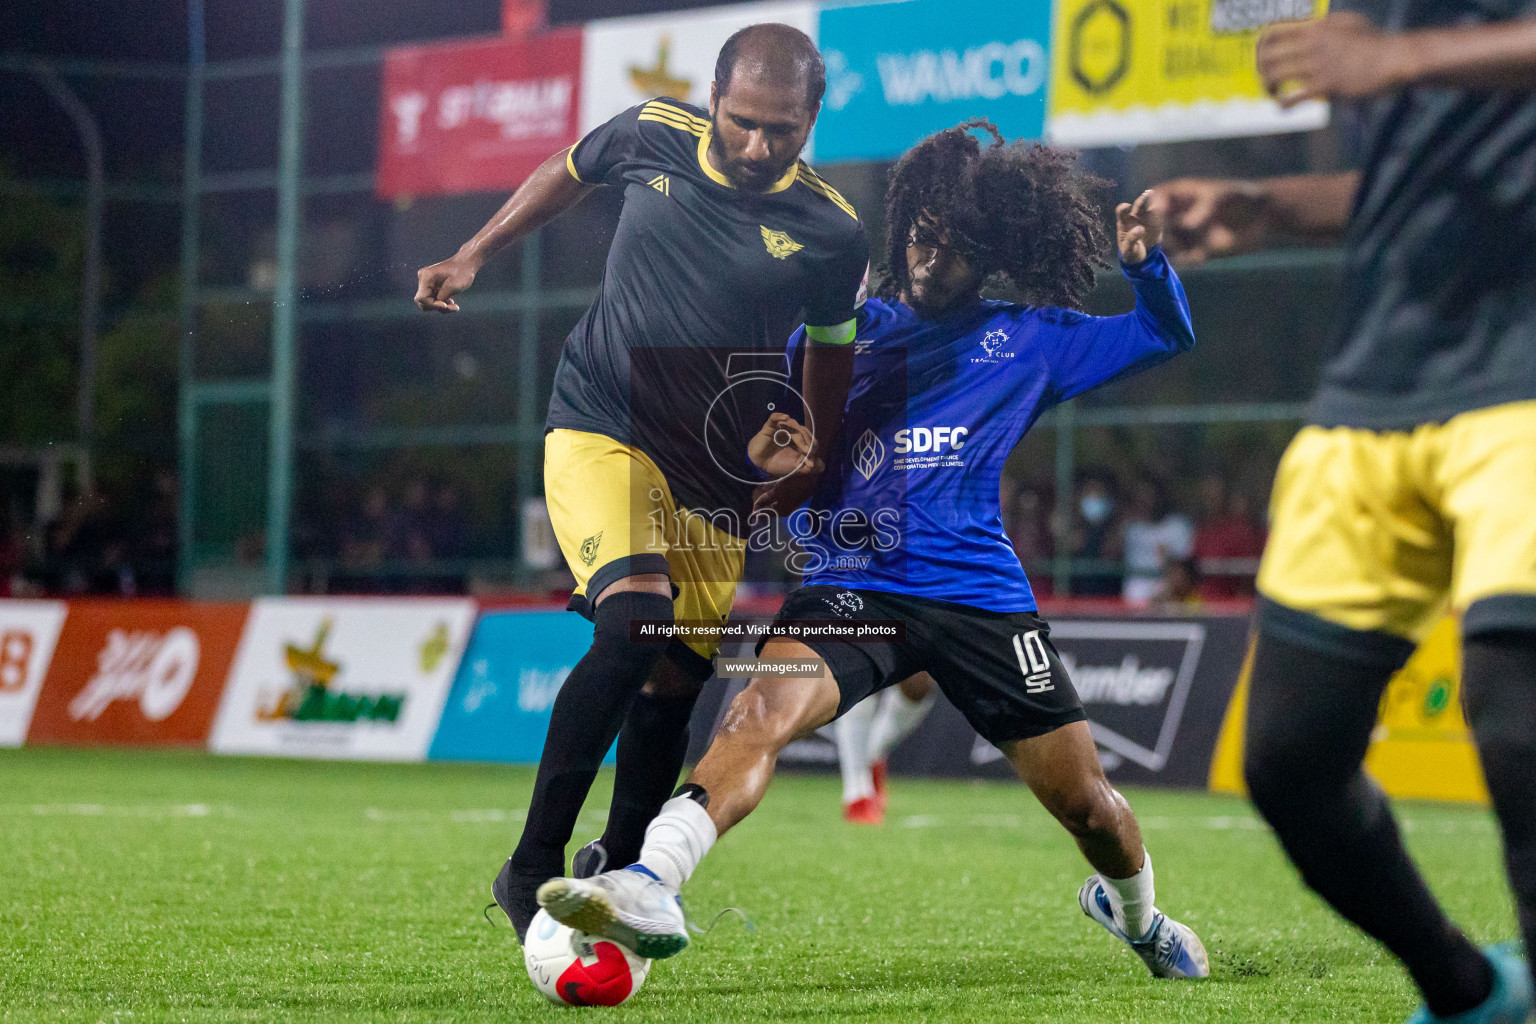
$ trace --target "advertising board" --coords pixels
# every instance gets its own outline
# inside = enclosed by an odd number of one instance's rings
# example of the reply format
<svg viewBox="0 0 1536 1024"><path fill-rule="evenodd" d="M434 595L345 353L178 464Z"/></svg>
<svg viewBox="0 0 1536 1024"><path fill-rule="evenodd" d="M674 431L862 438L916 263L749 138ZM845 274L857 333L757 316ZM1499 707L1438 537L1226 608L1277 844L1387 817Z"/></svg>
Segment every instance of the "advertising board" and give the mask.
<svg viewBox="0 0 1536 1024"><path fill-rule="evenodd" d="M481 618L447 701L429 755L433 759L537 763L541 753L554 701L567 675L592 644L593 626L589 620L568 611L540 611L491 612Z"/></svg>
<svg viewBox="0 0 1536 1024"><path fill-rule="evenodd" d="M1322 17L1328 0L1056 0L1048 136L1058 144L1088 147L1269 133L1317 128L1327 124L1328 106L1312 101L1285 111L1269 98L1256 72L1255 47L1262 28L1274 22Z"/></svg>
<svg viewBox="0 0 1536 1024"><path fill-rule="evenodd" d="M389 51L384 64L377 194L387 198L482 191L512 191L546 158L577 141L577 109L580 84L581 30L571 29L512 38L400 48Z"/></svg>
<svg viewBox="0 0 1536 1024"><path fill-rule="evenodd" d="M816 3L770 1L594 21L586 24L581 56L580 131L584 134L628 108L661 95L707 108L718 52L727 39L739 29L759 22L779 22L801 29L815 41L817 29Z"/></svg>
<svg viewBox="0 0 1536 1024"><path fill-rule="evenodd" d="M1462 711L1460 671L1461 647L1456 617L1448 616L1436 624L1401 670L1390 681L1381 701L1378 723L1366 754L1365 768L1392 797L1484 803L1489 799L1476 749ZM1247 665L1227 711L1209 777L1210 789L1220 792L1244 793L1242 773L1248 690Z"/></svg>
<svg viewBox="0 0 1536 1024"><path fill-rule="evenodd" d="M28 731L28 744L201 746L206 743L247 614L247 605L154 600L116 601L72 601Z"/></svg>
<svg viewBox="0 0 1536 1024"><path fill-rule="evenodd" d="M0 600L0 747L20 746L24 742L58 637L66 617L67 607L62 601Z"/></svg>
<svg viewBox="0 0 1536 1024"><path fill-rule="evenodd" d="M272 598L254 603L209 743L216 752L344 759L423 760L475 619L475 602L452 598Z"/></svg>
<svg viewBox="0 0 1536 1024"><path fill-rule="evenodd" d="M905 0L895 3L828 7L821 12L819 38L827 68L827 92L816 133L816 153L822 161L891 159L925 136L979 115L994 121L1008 139L1042 136L1049 80L1050 4L995 0L970 0L959 18L954 4L943 0Z"/></svg>

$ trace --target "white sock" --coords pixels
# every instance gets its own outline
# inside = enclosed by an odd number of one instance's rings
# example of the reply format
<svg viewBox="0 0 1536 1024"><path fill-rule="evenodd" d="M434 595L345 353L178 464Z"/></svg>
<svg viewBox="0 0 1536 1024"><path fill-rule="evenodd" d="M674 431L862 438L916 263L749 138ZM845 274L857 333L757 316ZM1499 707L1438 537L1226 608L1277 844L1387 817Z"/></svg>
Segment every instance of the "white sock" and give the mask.
<svg viewBox="0 0 1536 1024"><path fill-rule="evenodd" d="M920 725L936 701L937 688L933 686L922 700L912 702L897 685L881 693L878 711L870 730L869 745L869 758L872 763L886 760L893 749Z"/></svg>
<svg viewBox="0 0 1536 1024"><path fill-rule="evenodd" d="M1153 870L1150 855L1144 850L1144 860L1142 869L1128 878L1115 880L1100 873L1109 900L1115 921L1134 940L1144 938L1152 928L1155 914Z"/></svg>
<svg viewBox="0 0 1536 1024"><path fill-rule="evenodd" d="M674 891L679 891L717 839L717 831L706 811L699 803L687 796L678 796L668 800L648 827L638 863L652 873Z"/></svg>
<svg viewBox="0 0 1536 1024"><path fill-rule="evenodd" d="M869 697L851 708L833 724L836 739L843 784L843 804L850 804L857 800L873 796L874 791L869 759L870 733L879 705L877 697Z"/></svg>

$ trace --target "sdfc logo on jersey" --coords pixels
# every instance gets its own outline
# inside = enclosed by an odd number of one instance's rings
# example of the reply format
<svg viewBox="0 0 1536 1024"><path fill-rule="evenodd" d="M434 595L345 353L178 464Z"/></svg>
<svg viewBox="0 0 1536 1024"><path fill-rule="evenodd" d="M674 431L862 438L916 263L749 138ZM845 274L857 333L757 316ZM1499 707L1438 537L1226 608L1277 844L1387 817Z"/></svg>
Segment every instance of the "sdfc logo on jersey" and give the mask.
<svg viewBox="0 0 1536 1024"><path fill-rule="evenodd" d="M584 565L590 567L594 563L603 533L601 531L596 534L585 539L580 548L579 555Z"/></svg>
<svg viewBox="0 0 1536 1024"><path fill-rule="evenodd" d="M871 478L883 462L885 455L885 447L876 434L871 429L867 429L855 444L851 454L854 466L859 473L867 480Z"/></svg>
<svg viewBox="0 0 1536 1024"><path fill-rule="evenodd" d="M794 253L802 249L803 245L795 241L784 232L770 229L765 226L760 225L760 229L765 246L769 254L777 259L784 260Z"/></svg>

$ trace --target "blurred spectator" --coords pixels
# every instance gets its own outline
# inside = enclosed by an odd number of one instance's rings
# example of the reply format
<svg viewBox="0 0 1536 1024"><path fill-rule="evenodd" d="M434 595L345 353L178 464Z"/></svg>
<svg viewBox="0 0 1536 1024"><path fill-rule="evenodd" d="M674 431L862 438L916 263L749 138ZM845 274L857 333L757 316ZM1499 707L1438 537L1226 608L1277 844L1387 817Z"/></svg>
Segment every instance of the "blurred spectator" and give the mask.
<svg viewBox="0 0 1536 1024"><path fill-rule="evenodd" d="M1165 488L1157 481L1143 478L1135 484L1124 530L1125 577L1121 595L1131 606L1144 607L1160 596L1163 586L1164 565L1168 560L1189 558L1193 554L1194 528L1187 518L1173 510Z"/></svg>
<svg viewBox="0 0 1536 1024"><path fill-rule="evenodd" d="M266 546L266 535L264 530L250 530L236 538L233 547L233 552L237 563L245 567L259 566L265 560Z"/></svg>
<svg viewBox="0 0 1536 1024"><path fill-rule="evenodd" d="M399 552L386 552L389 556L398 555L413 562L428 562L439 553L434 550L432 535L432 513L428 483L419 477L409 481L405 489L398 534L400 548Z"/></svg>
<svg viewBox="0 0 1536 1024"><path fill-rule="evenodd" d="M461 507L461 497L458 490L452 483L444 482L438 486L434 495L432 511L428 534L434 555L441 559L456 559L464 557L468 549L469 525Z"/></svg>
<svg viewBox="0 0 1536 1024"><path fill-rule="evenodd" d="M362 504L345 533L341 551L343 563L350 568L367 568L379 566L397 550L398 526L390 510L387 492L382 485L372 485L367 491Z"/></svg>
<svg viewBox="0 0 1536 1024"><path fill-rule="evenodd" d="M1032 487L1025 486L1016 490L1003 505L1004 528L1020 562L1030 572L1053 555L1053 542L1050 530L1048 505L1040 491Z"/></svg>
<svg viewBox="0 0 1536 1024"><path fill-rule="evenodd" d="M401 556L418 565L402 582L402 588L406 593L425 594L464 593L468 584L464 572L428 572L425 567L434 562L462 558L466 547L467 524L459 510L458 492L448 483L441 484L434 493L425 479L416 478L407 483L400 523L402 542Z"/></svg>
<svg viewBox="0 0 1536 1024"><path fill-rule="evenodd" d="M1201 478L1199 486L1199 498L1200 506L1199 515L1200 529L1204 529L1208 524L1222 515L1225 508L1228 490L1225 478L1220 472L1209 472Z"/></svg>
<svg viewBox="0 0 1536 1024"><path fill-rule="evenodd" d="M22 596L26 590L23 572L25 561L25 549L22 534L15 524L9 508L0 505L0 597Z"/></svg>
<svg viewBox="0 0 1536 1024"><path fill-rule="evenodd" d="M41 564L35 569L34 576L46 593L56 596L118 595L130 596L138 591L130 559L125 529L111 516L105 497L99 491L78 495L45 530Z"/></svg>
<svg viewBox="0 0 1536 1024"><path fill-rule="evenodd" d="M1157 602L1162 609L1170 611L1189 612L1197 611L1203 604L1200 592L1200 574L1197 560L1193 557L1166 559L1163 566L1162 580Z"/></svg>
<svg viewBox="0 0 1536 1024"><path fill-rule="evenodd" d="M1101 565L1075 569L1071 579L1071 593L1075 596L1114 596L1121 591L1121 574L1119 570L1101 563L1118 562L1123 548L1120 518L1118 514L1115 482L1113 477L1104 471L1093 470L1084 473L1079 480L1078 497L1067 532L1068 550L1074 558L1097 561Z"/></svg>
<svg viewBox="0 0 1536 1024"><path fill-rule="evenodd" d="M1202 562L1201 594L1208 600L1221 600L1251 596L1253 592L1253 577L1266 540L1265 532L1257 522L1247 495L1235 490L1229 493L1220 478L1207 477L1202 483L1202 504L1206 513L1195 535L1194 554Z"/></svg>
<svg viewBox="0 0 1536 1024"><path fill-rule="evenodd" d="M133 538L132 560L134 564L138 593L147 596L174 596L176 589L176 563L179 484L176 474L169 470L161 470L155 474L152 484L153 493Z"/></svg>

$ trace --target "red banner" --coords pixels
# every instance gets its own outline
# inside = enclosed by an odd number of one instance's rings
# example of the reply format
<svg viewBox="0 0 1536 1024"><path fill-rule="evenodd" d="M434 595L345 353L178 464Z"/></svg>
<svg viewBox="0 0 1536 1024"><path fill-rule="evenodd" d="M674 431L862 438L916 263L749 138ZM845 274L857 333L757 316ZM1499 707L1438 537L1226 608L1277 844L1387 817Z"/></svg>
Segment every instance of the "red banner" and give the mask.
<svg viewBox="0 0 1536 1024"><path fill-rule="evenodd" d="M70 602L68 613L31 720L27 743L169 745L203 745L207 739L247 617L248 606L167 601Z"/></svg>
<svg viewBox="0 0 1536 1024"><path fill-rule="evenodd" d="M493 190L508 191L520 184L545 158L576 141L582 41L581 29L569 29L517 38L395 49L385 60L377 194L387 198Z"/></svg>

